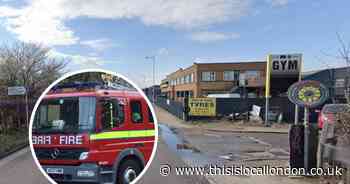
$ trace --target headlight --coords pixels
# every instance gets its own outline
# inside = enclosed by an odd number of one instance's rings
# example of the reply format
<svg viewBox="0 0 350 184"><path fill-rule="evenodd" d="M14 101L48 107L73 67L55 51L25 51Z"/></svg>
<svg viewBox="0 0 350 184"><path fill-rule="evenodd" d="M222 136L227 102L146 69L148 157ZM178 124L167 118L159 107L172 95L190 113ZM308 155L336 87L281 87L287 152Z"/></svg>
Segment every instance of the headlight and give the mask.
<svg viewBox="0 0 350 184"><path fill-rule="evenodd" d="M84 160L88 158L89 152L82 152L79 157L79 160Z"/></svg>

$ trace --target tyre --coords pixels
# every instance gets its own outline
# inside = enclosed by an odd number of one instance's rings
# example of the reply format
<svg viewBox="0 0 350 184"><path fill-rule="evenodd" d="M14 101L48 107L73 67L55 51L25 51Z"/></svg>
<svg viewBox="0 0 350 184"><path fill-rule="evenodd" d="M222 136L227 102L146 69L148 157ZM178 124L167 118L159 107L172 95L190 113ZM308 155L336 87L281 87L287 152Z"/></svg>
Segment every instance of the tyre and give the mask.
<svg viewBox="0 0 350 184"><path fill-rule="evenodd" d="M128 159L124 161L123 161L119 167L117 173L116 183L119 184L128 184L132 182L141 172L143 168L142 167L138 161L134 159Z"/></svg>

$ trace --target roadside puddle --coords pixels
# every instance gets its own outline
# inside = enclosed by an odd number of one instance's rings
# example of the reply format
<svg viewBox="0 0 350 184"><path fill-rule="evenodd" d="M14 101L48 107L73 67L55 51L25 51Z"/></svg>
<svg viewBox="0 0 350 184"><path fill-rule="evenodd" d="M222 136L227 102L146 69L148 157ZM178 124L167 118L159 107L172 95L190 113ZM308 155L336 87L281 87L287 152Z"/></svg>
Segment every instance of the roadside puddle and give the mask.
<svg viewBox="0 0 350 184"><path fill-rule="evenodd" d="M218 163L219 159L217 158L212 158L208 156L203 153L198 149L193 146L186 141L177 134L176 131L163 124L159 124L160 135L163 141L166 143L170 150L177 154L185 163L191 166L207 166L211 164L215 164Z"/></svg>

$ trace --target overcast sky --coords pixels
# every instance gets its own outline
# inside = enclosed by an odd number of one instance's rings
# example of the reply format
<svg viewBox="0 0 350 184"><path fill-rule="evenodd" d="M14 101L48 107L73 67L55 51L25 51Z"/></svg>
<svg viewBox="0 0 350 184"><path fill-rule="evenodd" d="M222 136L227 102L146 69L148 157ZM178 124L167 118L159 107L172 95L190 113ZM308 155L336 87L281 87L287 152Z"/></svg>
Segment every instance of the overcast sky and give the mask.
<svg viewBox="0 0 350 184"><path fill-rule="evenodd" d="M152 66L150 60L146 60L145 56L156 55L157 81L180 67L188 67L195 61L214 62L218 61L223 62L265 60L267 53L302 53L304 57L304 70L313 70L323 68L344 66L345 64L335 58L339 44L335 33L340 33L346 40L350 41L350 21L349 0L207 0L34 0L16 1L12 0L0 0L0 42L10 43L16 40L27 42L37 42L51 47L53 56L70 58L69 70L75 70L81 68L99 67L122 73L143 87L152 83Z"/></svg>

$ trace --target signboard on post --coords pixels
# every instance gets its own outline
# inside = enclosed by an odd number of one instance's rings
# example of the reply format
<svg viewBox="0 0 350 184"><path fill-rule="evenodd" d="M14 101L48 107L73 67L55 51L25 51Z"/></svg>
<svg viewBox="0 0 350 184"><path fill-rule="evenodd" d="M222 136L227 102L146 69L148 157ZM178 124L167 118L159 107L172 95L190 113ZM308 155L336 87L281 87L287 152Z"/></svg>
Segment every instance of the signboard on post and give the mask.
<svg viewBox="0 0 350 184"><path fill-rule="evenodd" d="M317 81L312 81L308 80L306 81L302 81L294 84L289 88L288 93L288 97L290 101L297 105L301 107L309 108L313 108L322 105L327 100L329 96L329 92L328 90L324 85Z"/></svg>
<svg viewBox="0 0 350 184"><path fill-rule="evenodd" d="M25 95L26 93L26 88L23 86L14 86L12 87L8 87L7 91L9 96L18 96Z"/></svg>
<svg viewBox="0 0 350 184"><path fill-rule="evenodd" d="M216 116L216 99L214 98L189 98L188 104L189 110L190 108L189 115L192 116L207 116L211 117L212 116Z"/></svg>
<svg viewBox="0 0 350 184"><path fill-rule="evenodd" d="M302 54L283 54L281 55L268 55L267 57L266 78L266 86L265 97L269 97L271 92L271 80L275 78L296 78L296 81L293 82L286 87L285 91L287 91L289 86L298 81L301 79L302 58ZM278 85L280 84L275 84Z"/></svg>
<svg viewBox="0 0 350 184"><path fill-rule="evenodd" d="M298 77L300 72L302 61L302 54L288 54L284 55L271 55L271 66L270 64L271 70L271 75L284 75L282 76L291 75L298 75Z"/></svg>
<svg viewBox="0 0 350 184"><path fill-rule="evenodd" d="M309 109L314 108L321 105L326 102L329 96L329 92L327 88L322 84L317 81L306 80L308 81L303 81L295 83L296 84L291 85L288 91L288 96L289 100L298 106L304 107L304 168L308 170L313 167L315 167L310 164L310 160L316 157L310 157L310 155L315 155L311 148L317 147L317 141L310 141L312 138L311 129L309 121ZM317 130L313 130L318 132L318 127Z"/></svg>
<svg viewBox="0 0 350 184"><path fill-rule="evenodd" d="M269 101L271 94L279 95L284 94L288 91L289 86L301 80L302 60L302 54L285 54L273 55L271 54L267 56L266 76L265 87L265 96L266 100L265 109L265 124L268 125L268 123ZM298 115L298 109L296 105L295 114L295 123L298 119L297 113Z"/></svg>
<svg viewBox="0 0 350 184"><path fill-rule="evenodd" d="M29 113L28 100L28 96L26 87L22 86L11 86L13 87L8 87L7 92L8 96L24 96L25 98L26 117L26 121L28 128L29 126Z"/></svg>

